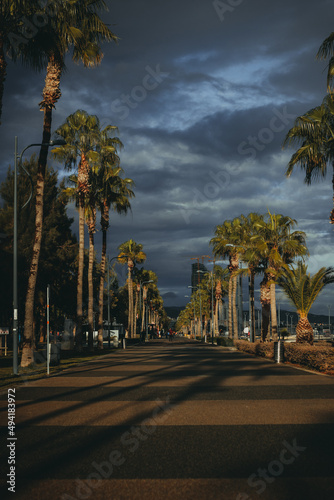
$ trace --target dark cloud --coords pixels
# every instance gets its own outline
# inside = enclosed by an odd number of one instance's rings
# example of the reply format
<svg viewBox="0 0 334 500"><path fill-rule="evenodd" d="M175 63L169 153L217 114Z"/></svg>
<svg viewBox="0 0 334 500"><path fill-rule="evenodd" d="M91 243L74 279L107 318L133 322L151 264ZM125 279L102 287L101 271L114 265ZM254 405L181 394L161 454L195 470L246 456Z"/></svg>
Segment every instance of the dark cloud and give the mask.
<svg viewBox="0 0 334 500"><path fill-rule="evenodd" d="M134 179L136 197L132 203L132 212L125 217L112 214L108 245L110 256L114 256L120 244L130 238L142 243L148 258L144 266L158 273L160 289L167 305L186 303L190 278L192 257L211 254L209 242L217 225L242 213L271 211L284 213L297 219L301 230L306 231L311 255L309 263L312 272L322 265L334 264L332 255L333 235L328 219L331 208L332 192L330 180L309 187L304 184L302 172L295 171L289 180L283 175L292 150L282 150L282 142L295 117L321 102L326 92L325 62L315 60L320 43L333 31L328 0L303 0L272 2L266 0L242 1L223 15L214 9L218 2L201 0L158 2L154 0L113 0L108 3L110 10L105 19L120 38L119 43L105 46L105 56L100 67L89 70L74 64L67 57L67 70L61 81L62 96L53 115L53 131L79 108L98 115L103 125L111 124L119 126L119 135L124 144L120 159L126 176ZM13 163L14 136L19 136L19 149L41 140L43 114L38 109L44 82L44 72L37 73L10 62L8 67L0 139L0 179L4 178L9 163ZM101 238L98 232L96 238L97 254L101 249ZM325 292L323 301L330 301L330 291ZM318 309L326 307L319 300ZM72 228L77 229L77 216Z"/></svg>

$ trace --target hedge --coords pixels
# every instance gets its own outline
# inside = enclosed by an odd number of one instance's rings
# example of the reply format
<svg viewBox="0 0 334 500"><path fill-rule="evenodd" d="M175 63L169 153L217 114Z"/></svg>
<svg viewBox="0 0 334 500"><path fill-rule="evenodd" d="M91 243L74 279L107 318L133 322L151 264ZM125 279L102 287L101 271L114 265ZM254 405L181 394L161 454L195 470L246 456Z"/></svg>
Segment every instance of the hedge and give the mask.
<svg viewBox="0 0 334 500"><path fill-rule="evenodd" d="M334 348L329 346L329 344L315 345L311 346L306 344L284 343L284 360L293 364L297 364L321 372L334 375Z"/></svg>
<svg viewBox="0 0 334 500"><path fill-rule="evenodd" d="M253 354L259 356L265 357L270 359L274 359L274 342L257 342L253 343L248 341L240 340L234 342L235 347L239 350Z"/></svg>
<svg viewBox="0 0 334 500"><path fill-rule="evenodd" d="M334 375L334 347L332 347L327 343L311 345L306 344L285 342L284 345L284 361L324 373ZM235 347L239 350L258 356L274 359L274 342L258 342L252 343L247 341L239 340L234 342Z"/></svg>

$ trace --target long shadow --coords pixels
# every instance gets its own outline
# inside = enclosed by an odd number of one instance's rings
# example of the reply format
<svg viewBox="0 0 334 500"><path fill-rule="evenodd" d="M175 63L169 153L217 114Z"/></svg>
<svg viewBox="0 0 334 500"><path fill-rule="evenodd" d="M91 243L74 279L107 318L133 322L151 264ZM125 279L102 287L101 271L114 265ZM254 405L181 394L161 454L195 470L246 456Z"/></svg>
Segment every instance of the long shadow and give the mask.
<svg viewBox="0 0 334 500"><path fill-rule="evenodd" d="M45 459L42 464L37 462L28 465L24 474L25 481L29 481L36 477L49 477L49 471L52 470L54 475L61 475L61 471L71 466L72 462L87 453L87 447L90 451L90 457L94 453L96 457L100 457L99 450L105 444L107 435L113 442L117 443L121 435L134 423L133 418L129 418L122 425L108 432L105 427L101 429L95 427L91 430L89 435L85 436L78 431L78 435L82 436L83 442L72 443L70 451L61 449L52 456ZM163 387L163 393L167 395L174 392L172 403L176 405L181 402L194 398L196 395L203 394L203 387L198 385L196 381L184 387L179 387L177 391L170 387ZM166 367L142 373L137 371L135 374L124 377L120 380L130 380L145 374L149 379L153 376L162 380L166 380ZM100 401L100 395L96 396L85 401L78 402L74 407L53 412L49 415L63 415L66 419L66 414L76 408L83 408L89 404ZM216 385L218 372L213 374L212 371L205 375L203 383L207 387L217 389ZM184 364L186 353L170 358L171 352L166 353L166 359L176 367L180 367L180 364ZM274 458L270 455L270 446L268 446L261 451L259 459L259 466L262 460L268 463ZM121 387L117 389L116 394L121 394L128 393L136 388L142 387L142 383L129 387ZM202 355L199 348L199 354L198 359L193 359L189 361L189 367L192 367L192 372L198 371L198 362ZM23 426L29 431L34 424L42 422L46 418L46 417L33 419ZM293 439L297 432L297 427L292 431L291 426L286 429L285 439ZM242 470L244 476L247 477L248 471L246 464L233 465L239 474ZM50 437L48 445L52 447L56 447L59 436L56 431L54 436ZM144 420L152 416L152 412L146 411L137 415L135 419ZM255 375L253 371L262 365L268 370L268 362L264 361L248 372L254 374L254 380L258 380L259 376ZM66 394L71 394L80 395L87 388L72 388ZM109 385L111 381L106 381L93 387L93 390ZM43 438L41 437L35 444L43 444ZM42 402L51 398L42 398L36 401ZM208 351L206 347L204 355L208 357ZM248 356L242 356L245 361L249 360ZM241 358L231 353L236 360ZM300 442L306 442L307 435L305 433L305 441L301 440ZM214 473L217 474L217 467L214 467ZM302 435L298 426L298 435ZM120 383L118 379L114 384ZM232 370L233 362L230 362ZM267 374L271 375L271 369ZM202 360L202 364L207 362ZM183 369L178 372L184 372ZM289 375L293 374L289 371ZM232 469L230 473L234 473Z"/></svg>

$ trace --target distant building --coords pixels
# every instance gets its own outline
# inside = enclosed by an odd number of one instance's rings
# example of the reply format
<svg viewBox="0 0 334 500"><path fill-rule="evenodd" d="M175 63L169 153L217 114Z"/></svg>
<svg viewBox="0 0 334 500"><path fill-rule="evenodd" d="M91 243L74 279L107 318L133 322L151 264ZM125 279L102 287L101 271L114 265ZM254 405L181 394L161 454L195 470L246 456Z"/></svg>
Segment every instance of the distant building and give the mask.
<svg viewBox="0 0 334 500"><path fill-rule="evenodd" d="M196 263L192 264L192 269L191 280L192 292L196 291L200 282L202 281L204 277L204 273L207 273L208 271L204 264L200 263ZM198 270L204 272L197 272Z"/></svg>

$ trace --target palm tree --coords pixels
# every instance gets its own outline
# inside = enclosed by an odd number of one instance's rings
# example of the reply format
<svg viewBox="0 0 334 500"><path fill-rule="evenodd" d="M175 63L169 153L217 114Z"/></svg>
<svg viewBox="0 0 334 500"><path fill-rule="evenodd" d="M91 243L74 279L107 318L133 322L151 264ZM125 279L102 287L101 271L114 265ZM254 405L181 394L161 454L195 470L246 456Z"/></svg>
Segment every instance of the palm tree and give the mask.
<svg viewBox="0 0 334 500"><path fill-rule="evenodd" d="M250 309L249 313L250 327L250 340L255 341L255 299L254 295L255 283L255 276L263 271L263 260L256 243L257 233L258 230L257 223L263 220L263 215L255 213L250 213L244 220L246 228L245 249L243 256L243 261L247 263L248 267L247 272L249 279L249 297Z"/></svg>
<svg viewBox="0 0 334 500"><path fill-rule="evenodd" d="M76 62L82 61L85 66L93 66L99 64L102 58L100 46L101 41L117 41L116 37L101 20L98 15L99 10L107 8L104 0L74 0L70 2L62 2L57 5L57 15L53 17L49 16L49 21L47 25L39 30L32 42L37 48L36 53L47 62L46 78L40 108L44 112L43 123L42 146L40 150L38 165L38 174L36 186L36 208L34 244L29 276L26 298L23 348L21 362L22 367L30 365L33 361L34 299L42 235L43 215L43 205L44 183L48 151L48 146L51 136L52 111L61 95L60 88L60 80L64 67L65 54L73 47L72 59Z"/></svg>
<svg viewBox="0 0 334 500"><path fill-rule="evenodd" d="M271 313L272 335L274 341L277 341L277 320L276 305L275 284L280 273L294 258L307 255L307 250L305 243L305 233L301 231L290 231L298 222L290 217L279 214L271 214L268 209L268 216L267 220L261 220L255 224L259 234L253 238L262 257L267 260L268 264L266 271L267 276L270 287L270 305Z"/></svg>
<svg viewBox="0 0 334 500"><path fill-rule="evenodd" d="M77 288L77 318L76 345L79 351L82 347L83 286L84 254L85 241L84 243L85 209L86 201L90 191L90 177L92 167L97 168L99 156L96 150L100 135L100 126L98 117L94 115L89 115L86 111L78 110L66 119L65 123L58 128L56 133L66 141L66 145L54 149L53 154L56 159L60 161L64 161L66 170L75 167L79 158L76 190L77 189L79 212L79 248L78 265Z"/></svg>
<svg viewBox="0 0 334 500"><path fill-rule="evenodd" d="M103 348L103 299L105 275L107 247L107 231L109 227L109 219L110 207L118 214L126 214L131 207L129 199L135 196L132 188L133 182L130 178L123 179L119 176L121 169L102 159L102 165L99 171L99 183L100 189L98 197L101 216L102 242L102 247L100 273L99 304L98 337L98 342L99 348Z"/></svg>
<svg viewBox="0 0 334 500"><path fill-rule="evenodd" d="M327 76L327 82L328 90L331 91L331 85L333 81L334 75L334 32L332 32L323 42L320 47L317 54L317 58L323 60L329 59L328 69Z"/></svg>
<svg viewBox="0 0 334 500"><path fill-rule="evenodd" d="M334 282L334 268L330 267L321 267L312 277L307 271L307 267L303 262L299 261L296 268L288 268L284 269L279 279L278 284L284 291L293 305L296 307L299 319L296 329L296 342L313 344L313 329L308 319L308 314L314 301L325 286Z"/></svg>
<svg viewBox="0 0 334 500"><path fill-rule="evenodd" d="M300 145L296 152L291 156L286 173L287 178L291 175L295 166L298 165L305 171L305 182L309 185L315 180L321 177L326 177L327 169L330 164L333 169L333 175L332 179L333 191L333 205L334 203L334 104L333 95L329 94L324 99L321 105L310 110L303 115L297 118L294 125L288 132L284 141L283 146ZM330 216L330 222L334 224L334 207Z"/></svg>
<svg viewBox="0 0 334 500"><path fill-rule="evenodd" d="M133 269L136 263L143 263L146 259L146 255L143 251L143 244L137 244L134 240L130 239L119 246L119 252L118 259L120 263L127 264L128 268L128 299L129 303L128 314L128 334L131 339L134 335L133 312L133 296L132 273Z"/></svg>
<svg viewBox="0 0 334 500"><path fill-rule="evenodd" d="M215 256L228 257L229 259L229 269L230 273L229 284L229 337L232 338L232 328L233 330L233 336L236 341L238 338L238 324L236 303L237 280L240 256L246 251L245 245L247 235L246 230L246 225L243 217L236 218L231 221L226 221L221 225L216 227L215 236L210 242L213 246L213 252Z"/></svg>

